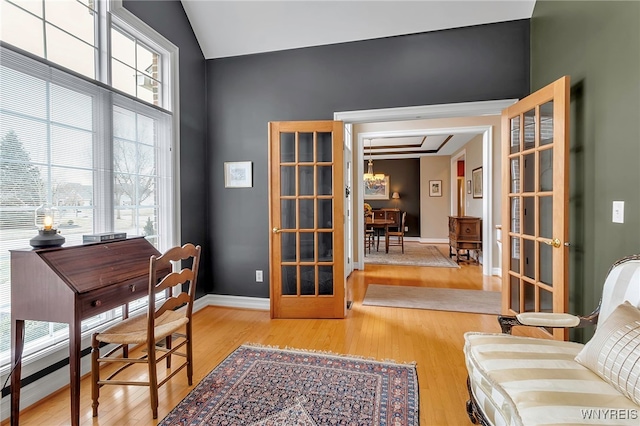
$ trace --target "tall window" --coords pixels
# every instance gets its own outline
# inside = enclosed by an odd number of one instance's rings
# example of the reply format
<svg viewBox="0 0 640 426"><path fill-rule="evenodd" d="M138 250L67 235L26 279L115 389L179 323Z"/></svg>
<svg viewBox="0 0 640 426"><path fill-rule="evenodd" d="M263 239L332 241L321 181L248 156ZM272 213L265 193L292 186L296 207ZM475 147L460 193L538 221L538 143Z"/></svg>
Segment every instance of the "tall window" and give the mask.
<svg viewBox="0 0 640 426"><path fill-rule="evenodd" d="M161 50L120 28L106 32L108 36L123 37L133 43L133 56L127 57L120 51L108 52L112 73L101 73L98 62L99 52L111 43L94 38L99 3L91 0L16 1L2 0L2 40L91 78L112 74L115 88L123 94L2 47L0 69L0 367L8 365L10 346L10 249L29 248L29 240L37 234L34 222L34 210L46 201L58 207L59 227L68 245L81 244L83 234L111 231L123 231L130 235L144 235L161 251L174 244L174 206L172 180L172 115L154 106L166 103L167 80L161 81L163 55ZM67 325L26 321L25 355L68 338ZM97 326L119 314L117 310L83 321L83 331ZM130 90L114 82L125 83L115 75L129 75ZM20 25L16 23L35 20L40 24ZM118 74L117 66L127 67L127 72ZM125 43L113 42L120 49Z"/></svg>

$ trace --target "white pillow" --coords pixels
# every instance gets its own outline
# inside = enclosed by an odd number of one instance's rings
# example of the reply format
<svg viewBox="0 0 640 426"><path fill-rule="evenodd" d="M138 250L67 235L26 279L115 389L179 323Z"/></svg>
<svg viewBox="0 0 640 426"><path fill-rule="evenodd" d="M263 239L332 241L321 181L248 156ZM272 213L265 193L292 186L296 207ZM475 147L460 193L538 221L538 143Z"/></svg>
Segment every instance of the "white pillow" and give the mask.
<svg viewBox="0 0 640 426"><path fill-rule="evenodd" d="M593 337L575 358L577 362L583 365L595 373L621 393L636 403L640 405L640 310L628 302L619 305L603 323L599 324Z"/></svg>

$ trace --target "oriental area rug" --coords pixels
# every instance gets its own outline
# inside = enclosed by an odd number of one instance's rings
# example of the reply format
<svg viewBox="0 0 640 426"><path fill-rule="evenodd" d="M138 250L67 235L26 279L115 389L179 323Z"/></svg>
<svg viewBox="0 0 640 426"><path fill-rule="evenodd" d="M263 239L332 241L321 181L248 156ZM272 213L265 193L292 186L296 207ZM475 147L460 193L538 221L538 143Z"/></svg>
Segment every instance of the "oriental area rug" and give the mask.
<svg viewBox="0 0 640 426"><path fill-rule="evenodd" d="M447 311L487 314L497 315L501 313L501 292L477 290L434 288L411 286L369 284L362 304L365 305Z"/></svg>
<svg viewBox="0 0 640 426"><path fill-rule="evenodd" d="M380 243L379 252L373 247L371 253L367 251L363 259L365 264L405 265L412 266L444 267L449 268L461 268L457 263L441 253L436 246L423 244L415 242L404 242L405 249L403 255L401 246L391 246L388 253L385 252L384 243L384 236Z"/></svg>
<svg viewBox="0 0 640 426"><path fill-rule="evenodd" d="M373 361L348 356L250 345L242 345L232 353L196 386L159 424L163 426L176 425L401 425L419 425L418 409L419 403L416 365Z"/></svg>

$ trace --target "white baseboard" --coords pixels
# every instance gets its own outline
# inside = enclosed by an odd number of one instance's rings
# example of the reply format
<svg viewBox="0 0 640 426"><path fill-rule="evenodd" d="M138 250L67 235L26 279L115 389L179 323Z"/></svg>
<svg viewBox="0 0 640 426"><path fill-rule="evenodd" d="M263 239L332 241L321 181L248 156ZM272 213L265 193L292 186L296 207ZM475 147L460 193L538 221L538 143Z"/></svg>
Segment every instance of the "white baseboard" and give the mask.
<svg viewBox="0 0 640 426"><path fill-rule="evenodd" d="M208 294L196 300L194 304L194 310L198 304L200 309L205 306L216 306L238 308L246 309L263 310L270 311L270 299L266 298L235 296L226 295Z"/></svg>
<svg viewBox="0 0 640 426"><path fill-rule="evenodd" d="M502 271L501 268L493 268L492 271L492 275L500 277L502 275Z"/></svg>

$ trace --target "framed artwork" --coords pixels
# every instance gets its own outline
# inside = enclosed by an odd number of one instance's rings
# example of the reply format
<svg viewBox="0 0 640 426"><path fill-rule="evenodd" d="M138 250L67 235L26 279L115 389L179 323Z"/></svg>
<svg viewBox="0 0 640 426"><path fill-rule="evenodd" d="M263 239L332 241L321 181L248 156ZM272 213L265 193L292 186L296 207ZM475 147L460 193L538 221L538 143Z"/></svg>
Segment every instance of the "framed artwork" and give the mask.
<svg viewBox="0 0 640 426"><path fill-rule="evenodd" d="M429 196L434 197L441 197L442 195L442 180L430 180L429 183Z"/></svg>
<svg viewBox="0 0 640 426"><path fill-rule="evenodd" d="M482 166L472 170L472 194L473 198L482 198L483 196L482 168Z"/></svg>
<svg viewBox="0 0 640 426"><path fill-rule="evenodd" d="M467 194L471 194L472 190L471 189L472 185L471 180L467 180L466 184L466 188Z"/></svg>
<svg viewBox="0 0 640 426"><path fill-rule="evenodd" d="M252 161L246 161L244 162L224 162L224 174L225 188L237 188L252 187Z"/></svg>
<svg viewBox="0 0 640 426"><path fill-rule="evenodd" d="M385 176L384 179L368 180L364 180L364 200L376 200L389 199L389 176Z"/></svg>

